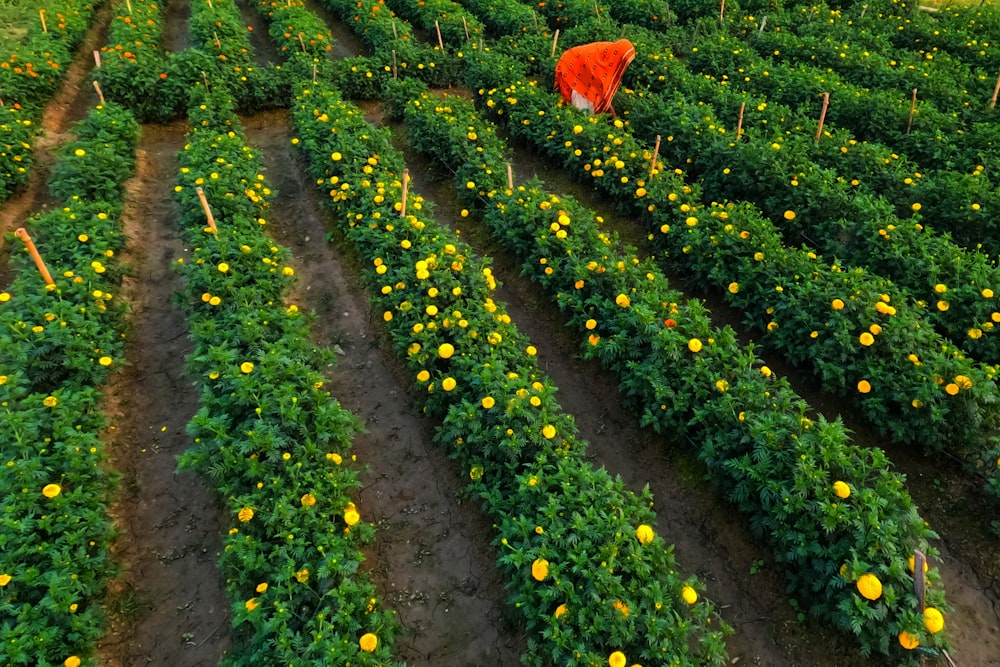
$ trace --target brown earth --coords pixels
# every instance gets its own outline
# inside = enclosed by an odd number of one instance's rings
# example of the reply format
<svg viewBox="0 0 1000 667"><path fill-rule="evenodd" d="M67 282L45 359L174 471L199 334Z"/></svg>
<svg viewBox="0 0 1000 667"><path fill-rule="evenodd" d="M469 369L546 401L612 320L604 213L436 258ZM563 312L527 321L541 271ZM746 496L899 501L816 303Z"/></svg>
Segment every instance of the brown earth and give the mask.
<svg viewBox="0 0 1000 667"><path fill-rule="evenodd" d="M291 300L315 311L314 341L337 350L338 363L327 371L332 392L367 428L354 444L359 462L367 466L358 504L363 517L377 524L377 540L368 550L366 567L387 606L396 609L405 631L398 641L397 657L411 665L516 666L526 640L509 606L495 562L490 521L464 493L464 475L432 441L435 424L413 411L409 385L362 290L354 256L325 238L331 223L290 147L287 112L269 112L244 119L250 144L262 150L266 174L277 195L268 227L277 241L293 250L299 281ZM230 643L229 610L215 562L221 543L220 504L200 478L176 472L176 457L190 445L184 426L198 406L198 387L185 374L182 357L190 348L184 317L170 302L180 284L170 265L187 253L173 224L177 213L170 194L185 127L144 125L137 176L128 183L127 232L132 273L122 292L132 305L126 369L115 376L107 390L109 464L123 473L119 496L111 511L120 532L114 550L123 574L110 587L107 603L112 628L99 650L101 665L201 666L217 664ZM881 663L858 656L854 642L808 618L801 622L785 591L784 577L765 547L752 537L743 518L711 486L684 439L652 435L620 407L616 380L597 366L577 359L575 343L556 308L519 273L519 267L471 222L462 221L463 238L493 258L511 316L538 348L540 364L560 388L558 401L575 419L595 466L605 466L635 491L648 483L656 500L657 528L674 546L680 566L702 578L723 619L736 630L728 642L732 663L783 666L851 667ZM992 516L975 485L951 462L884 445L864 425L845 420L861 444L885 447L897 468L906 474L922 514L940 534L941 569L954 611L946 618L956 665L1000 665L1000 542L982 518ZM96 98L85 79L110 14L104 10L46 120L37 165L51 164L51 149ZM450 181L410 150L404 126L392 124L395 142L406 154L415 190L435 203L437 220L460 221ZM519 180L536 172L555 190L573 194L599 210L599 201L517 145L514 170ZM851 415L845 406L818 391L812 379L770 357L767 364L787 377L819 413ZM0 207L4 231L44 205L44 171L39 170L26 193ZM186 1L167 3L169 44L186 45ZM688 295L706 299L718 323L743 330L738 317L715 297L688 286ZM612 226L637 243L641 237L611 211L600 211ZM267 32L250 11L245 17L259 37ZM383 122L376 105L365 105L370 122Z"/></svg>

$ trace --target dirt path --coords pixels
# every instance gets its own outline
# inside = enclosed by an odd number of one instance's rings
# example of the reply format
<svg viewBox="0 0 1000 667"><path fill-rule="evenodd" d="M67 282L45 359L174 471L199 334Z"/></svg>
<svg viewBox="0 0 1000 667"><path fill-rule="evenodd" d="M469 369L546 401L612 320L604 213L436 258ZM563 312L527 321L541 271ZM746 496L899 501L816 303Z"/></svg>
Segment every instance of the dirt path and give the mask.
<svg viewBox="0 0 1000 667"><path fill-rule="evenodd" d="M464 666L515 667L524 643L502 620L505 594L496 569L489 521L472 502L460 503L464 487L459 470L432 440L434 424L412 412L411 403L400 381L398 364L374 325L366 296L359 290L360 276L352 261L324 239L329 226L310 181L296 164L291 148L287 112L270 112L245 120L250 143L263 151L267 177L278 193L268 227L275 239L292 250L299 280L293 300L317 312L313 340L343 353L328 374L330 392L364 423L367 432L354 441L358 460L369 467L358 505L363 516L377 524L376 542L368 551L366 565L386 605L397 610L406 632L398 642L396 657L413 665L430 664Z"/></svg>
<svg viewBox="0 0 1000 667"><path fill-rule="evenodd" d="M108 390L108 410L113 426L107 435L111 465L121 472L120 498L111 511L121 534L115 542L114 554L125 570L112 587L107 606L113 614L112 631L101 646L102 664L111 667L150 664L196 667L218 664L229 637L229 608L215 563L221 548L222 517L217 499L199 476L176 473L176 457L192 445L184 429L199 405L198 387L185 375L183 360L191 348L185 315L172 304L172 295L183 287L171 264L186 254L176 226L177 210L170 195L177 168L176 154L184 143L184 125L144 126L140 145L138 175L129 183L126 231L129 238L127 262L134 268L123 290L132 307L127 355L128 367L114 378Z"/></svg>

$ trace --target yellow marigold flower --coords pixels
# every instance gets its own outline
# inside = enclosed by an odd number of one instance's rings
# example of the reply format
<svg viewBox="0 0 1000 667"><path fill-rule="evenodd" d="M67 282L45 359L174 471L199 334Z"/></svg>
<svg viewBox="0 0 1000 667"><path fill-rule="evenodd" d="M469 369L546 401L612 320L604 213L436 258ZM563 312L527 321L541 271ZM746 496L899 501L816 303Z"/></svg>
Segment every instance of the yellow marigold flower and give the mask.
<svg viewBox="0 0 1000 667"><path fill-rule="evenodd" d="M729 389L729 384L725 379L720 379L715 382L715 388L721 392L725 392Z"/></svg>
<svg viewBox="0 0 1000 667"><path fill-rule="evenodd" d="M586 329L589 330L593 330L597 325L597 321L594 319L588 319L586 323L585 324Z"/></svg>
<svg viewBox="0 0 1000 667"><path fill-rule="evenodd" d="M955 383L962 389L969 390L973 385L971 379L966 376L962 375L957 375L954 379Z"/></svg>
<svg viewBox="0 0 1000 667"><path fill-rule="evenodd" d="M430 375L429 371L425 370L421 370L416 377L419 382L426 382L430 379Z"/></svg>
<svg viewBox="0 0 1000 667"><path fill-rule="evenodd" d="M685 221L686 225L690 227L697 226L698 222L698 218L695 216L688 216Z"/></svg>
<svg viewBox="0 0 1000 667"><path fill-rule="evenodd" d="M377 635L369 632L363 635L359 640L360 649L366 652L372 652L376 649L378 641Z"/></svg>
<svg viewBox="0 0 1000 667"><path fill-rule="evenodd" d="M630 299L627 295L623 294L619 294L616 298L616 304L621 307L626 308L630 306Z"/></svg>
<svg viewBox="0 0 1000 667"><path fill-rule="evenodd" d="M698 599L698 595L696 590L693 587L685 585L682 590L682 597L686 603L693 605Z"/></svg>
<svg viewBox="0 0 1000 667"><path fill-rule="evenodd" d="M554 613L554 617L558 618L565 614L567 610L566 604L560 604L556 609Z"/></svg>
<svg viewBox="0 0 1000 667"><path fill-rule="evenodd" d="M54 396L49 395L43 401L43 405L47 407L54 407L58 404L58 399Z"/></svg>
<svg viewBox="0 0 1000 667"><path fill-rule="evenodd" d="M859 337L859 342L864 346L870 346L874 343L874 339L873 335L869 332L863 332Z"/></svg>
<svg viewBox="0 0 1000 667"><path fill-rule="evenodd" d="M300 583L305 583L308 581L310 574L308 569L303 569L297 572L296 572L295 576L296 580Z"/></svg>
<svg viewBox="0 0 1000 667"><path fill-rule="evenodd" d="M64 662L64 667L80 667L81 663L80 658L74 655L67 658Z"/></svg>
<svg viewBox="0 0 1000 667"><path fill-rule="evenodd" d="M839 480L833 483L833 489L835 494L838 498L845 499L849 497L851 492L850 488L848 484Z"/></svg>
<svg viewBox="0 0 1000 667"><path fill-rule="evenodd" d="M857 385L857 388L860 393L865 394L869 393L871 391L872 387L869 381L865 380L860 380Z"/></svg>
<svg viewBox="0 0 1000 667"><path fill-rule="evenodd" d="M8 292L0 292L0 303L6 302L10 300L11 296Z"/></svg>
<svg viewBox="0 0 1000 667"><path fill-rule="evenodd" d="M353 503L343 512L344 519L348 526L353 526L360 521L360 516L356 509L354 509Z"/></svg>
<svg viewBox="0 0 1000 667"><path fill-rule="evenodd" d="M481 404L484 409L491 409L495 404L495 400L492 396L487 396L482 399Z"/></svg>
<svg viewBox="0 0 1000 667"><path fill-rule="evenodd" d="M982 337L983 334L982 329L976 328L972 328L967 331L967 334L971 339L976 340Z"/></svg>
<svg viewBox="0 0 1000 667"><path fill-rule="evenodd" d="M453 355L455 350L453 345L449 343L444 343L439 346L438 350L438 354L440 358L445 359L450 359Z"/></svg>
<svg viewBox="0 0 1000 667"><path fill-rule="evenodd" d="M0 574L0 587L4 587L8 585L13 578L8 574Z"/></svg>
<svg viewBox="0 0 1000 667"><path fill-rule="evenodd" d="M545 438L550 440L554 438L556 434L556 428L550 424L546 424L542 429L542 433Z"/></svg>
<svg viewBox="0 0 1000 667"><path fill-rule="evenodd" d="M611 653L608 661L609 667L625 667L627 660L625 655L620 651L616 651Z"/></svg>
<svg viewBox="0 0 1000 667"><path fill-rule="evenodd" d="M703 346L702 342L696 338L691 338L688 343L688 348L691 352L696 353L702 350Z"/></svg>
<svg viewBox="0 0 1000 667"><path fill-rule="evenodd" d="M241 372L245 374L251 373L254 369L254 364L251 362L243 362L240 367Z"/></svg>
<svg viewBox="0 0 1000 667"><path fill-rule="evenodd" d="M767 366L763 366L760 368L760 372L766 377L771 377L772 373L771 369Z"/></svg>
<svg viewBox="0 0 1000 667"><path fill-rule="evenodd" d="M305 493L307 494L302 495L300 499L302 506L306 507L310 507L316 505L316 499L314 495L310 493Z"/></svg>
<svg viewBox="0 0 1000 667"><path fill-rule="evenodd" d="M796 213L792 210L786 210L783 215L784 219L790 221L795 219L796 215Z"/></svg>
<svg viewBox="0 0 1000 667"><path fill-rule="evenodd" d="M920 203L913 203L910 208L914 211L919 211L922 207Z"/></svg>
<svg viewBox="0 0 1000 667"><path fill-rule="evenodd" d="M869 600L876 600L882 595L882 584L875 574L867 573L861 576L856 583L857 588L862 596Z"/></svg>
<svg viewBox="0 0 1000 667"><path fill-rule="evenodd" d="M331 160L336 161L340 161L342 158L342 154L339 152L333 152L331 155Z"/></svg>
<svg viewBox="0 0 1000 667"><path fill-rule="evenodd" d="M442 389L445 391L452 391L455 387L457 383L455 379L450 377L446 377L442 382Z"/></svg>
<svg viewBox="0 0 1000 667"><path fill-rule="evenodd" d="M51 483L44 486L42 490L42 495L49 499L54 498L58 496L61 492L61 487L59 484Z"/></svg>
<svg viewBox="0 0 1000 667"><path fill-rule="evenodd" d="M912 407L918 409L923 406L923 403L919 400L914 398L911 402Z"/></svg>
<svg viewBox="0 0 1000 667"><path fill-rule="evenodd" d="M642 523L636 530L636 537L641 544L648 544L652 542L654 538L654 532L651 526Z"/></svg>
<svg viewBox="0 0 1000 667"><path fill-rule="evenodd" d="M531 573L533 578L538 581L542 581L549 575L549 562L543 558L538 558L533 561L531 568Z"/></svg>
<svg viewBox="0 0 1000 667"><path fill-rule="evenodd" d="M114 362L110 356L101 356L98 361L99 364L106 367L111 365Z"/></svg>
<svg viewBox="0 0 1000 667"><path fill-rule="evenodd" d="M940 632L944 626L944 618L940 611L932 607L926 607L923 613L923 618L924 624L928 631L933 634Z"/></svg>
<svg viewBox="0 0 1000 667"><path fill-rule="evenodd" d="M954 383L948 383L945 387L946 393L953 396L959 394L959 386Z"/></svg>
<svg viewBox="0 0 1000 667"><path fill-rule="evenodd" d="M253 509L249 507L244 507L239 510L238 514L238 518L240 522L246 522L250 521L254 517L254 513Z"/></svg>
<svg viewBox="0 0 1000 667"><path fill-rule="evenodd" d="M876 335L880 334L882 330L881 326L875 323L873 323L869 328L870 333L874 335Z"/></svg>
<svg viewBox="0 0 1000 667"><path fill-rule="evenodd" d="M948 310L950 306L948 302L943 300L939 300L936 304L937 310L944 312Z"/></svg>
<svg viewBox="0 0 1000 667"><path fill-rule="evenodd" d="M269 585L265 582L264 582L257 585L255 590L259 593L263 593L267 591Z"/></svg>
<svg viewBox="0 0 1000 667"><path fill-rule="evenodd" d="M254 611L259 606L256 598L251 598L245 602L245 608L249 611Z"/></svg>
<svg viewBox="0 0 1000 667"><path fill-rule="evenodd" d="M222 262L217 265L217 270L224 273L228 272L230 267L229 267L228 263Z"/></svg>
<svg viewBox="0 0 1000 667"><path fill-rule="evenodd" d="M757 261L763 261L765 255L761 252L756 252L754 255L754 260Z"/></svg>
<svg viewBox="0 0 1000 667"><path fill-rule="evenodd" d="M898 634L898 641L903 648L910 650L917 648L919 645L919 638L911 634L904 630Z"/></svg>
<svg viewBox="0 0 1000 667"><path fill-rule="evenodd" d="M845 305L844 301L838 298L837 298L832 301L832 308L839 311L843 309Z"/></svg>
<svg viewBox="0 0 1000 667"><path fill-rule="evenodd" d="M737 294L739 291L739 284L736 282L731 282L728 286L728 291L733 294Z"/></svg>

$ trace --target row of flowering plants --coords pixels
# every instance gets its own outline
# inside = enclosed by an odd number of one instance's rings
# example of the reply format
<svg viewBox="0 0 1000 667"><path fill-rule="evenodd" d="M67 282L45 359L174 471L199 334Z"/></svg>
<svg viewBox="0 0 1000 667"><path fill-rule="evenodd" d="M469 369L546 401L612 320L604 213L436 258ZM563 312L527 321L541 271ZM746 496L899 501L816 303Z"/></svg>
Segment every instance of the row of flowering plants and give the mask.
<svg viewBox="0 0 1000 667"><path fill-rule="evenodd" d="M978 6L966 6L949 3L931 17L916 16L905 29L886 36L900 49L937 49L948 53L987 72L996 72L1000 66L1000 44L994 41L1000 27L1000 13L995 5L980 2Z"/></svg>
<svg viewBox="0 0 1000 667"><path fill-rule="evenodd" d="M414 3L403 0L386 0L386 5L412 25L425 31L434 39L439 32L443 44L450 49L459 49L471 41L479 41L484 31L484 26L474 15L454 0L424 0Z"/></svg>
<svg viewBox="0 0 1000 667"><path fill-rule="evenodd" d="M897 640L901 636L926 648L947 646L935 625L922 623L906 562L915 549L927 550L934 535L921 519L898 474L891 472L883 451L853 446L841 424L806 418L811 409L748 348L739 346L731 329L714 327L700 302L686 302L650 260L641 261L601 226L599 217L571 198L547 192L536 181L510 190L504 182L504 147L493 126L479 118L470 99L421 94L405 104L404 117L414 143L446 167L455 165L456 189L468 207L481 210L484 223L504 247L522 260L523 271L548 291L580 338L584 357L596 359L621 377L622 391L647 423L660 432L682 432L696 444L713 477L741 510L747 513L756 532L773 547L777 560L789 568L790 587L815 615L842 630L856 634L865 653L875 650L901 657L907 654ZM936 572L929 572L936 585L929 606L939 613L945 603ZM877 579L888 593L871 599L864 585Z"/></svg>
<svg viewBox="0 0 1000 667"><path fill-rule="evenodd" d="M234 646L224 659L224 665L325 663L361 665L392 665L393 640L399 626L394 612L382 608L371 582L358 570L364 558L360 549L374 537L374 529L350 498L360 485L351 442L360 425L325 389L319 366L332 360L330 351L318 351L308 338L311 316L283 300L296 275L288 252L265 235L272 193L261 171L259 154L245 142L241 125L225 92L213 92L189 110L191 129L182 152L176 190L182 230L193 250L177 264L186 284L182 296L195 346L187 361L188 372L201 383L201 408L187 427L196 444L181 457L181 469L200 471L209 478L228 508L229 524L219 562L231 602ZM199 188L211 208L218 232L211 231L200 203Z"/></svg>
<svg viewBox="0 0 1000 667"><path fill-rule="evenodd" d="M106 450L99 434L107 426L99 388L122 363L126 305L118 295L124 270L117 256L126 243L120 222L123 205L122 188L106 189L104 181L125 182L134 169L139 127L129 113L117 105L103 104L72 128L78 137L60 148L50 189L60 206L30 218L26 226L53 281L45 283L26 251L12 254L13 281L0 295L0 410L4 425L0 432L0 660L6 666L76 666L97 664L91 655L106 626L102 605L106 584L116 570L108 551L115 532L106 511L115 490L115 474L105 467ZM83 159L111 152L120 160Z"/></svg>
<svg viewBox="0 0 1000 667"><path fill-rule="evenodd" d="M815 141L798 127L796 132L786 131L781 121L749 124L737 140L736 130L716 114L705 85L695 86L693 94L685 84L705 81L702 77L683 73L683 66L669 59L644 68L649 74L669 71L672 93L622 92L618 104L632 134L651 145L658 133L667 136L659 151L666 162L698 179L704 193L713 200L751 201L780 228L789 244L806 239L813 248L855 266L878 266L879 272L907 291L938 330L978 359L989 362L1000 362L1000 338L994 325L1000 321L1000 302L993 292L1000 292L1000 271L986 254L961 248L945 236L933 232L921 222L922 205L911 192L906 208L912 218L898 218L890 205L876 193L850 182L842 173L814 162ZM830 155L852 156L852 167L865 162L855 154L870 155L869 168L879 152L840 136L826 139L839 142L845 150L830 151ZM919 192L931 193L942 183L930 176ZM761 100L756 106L768 106Z"/></svg>
<svg viewBox="0 0 1000 667"><path fill-rule="evenodd" d="M30 19L24 36L13 45L9 52L0 53L0 201L4 200L25 183L33 160L32 148L43 104L54 94L72 60L75 49L82 40L93 19L94 13L93 3L82 0L53 0Z"/></svg>
<svg viewBox="0 0 1000 667"><path fill-rule="evenodd" d="M426 216L423 199L411 194L403 201L404 164L385 131L366 124L360 110L343 101L338 92L321 83L301 87L293 112L298 144L308 158L310 174L327 197L339 231L359 254L375 312L380 312L392 342L414 379L414 390L425 413L442 421L436 437L469 473L469 484L495 522L499 567L507 575L511 599L529 634L524 664L595 665L658 664L719 665L727 662L723 640L729 629L699 593L701 583L680 573L669 545L653 529L656 520L648 487L637 495L625 489L622 481L584 461L585 443L576 438L574 420L557 405L553 383L538 369L535 350L492 295L498 281L491 268L452 232Z"/></svg>
<svg viewBox="0 0 1000 667"><path fill-rule="evenodd" d="M650 179L652 153L632 137L622 121L587 116L572 107L561 105L555 95L523 81L517 61L484 55L470 67L470 80L478 84L477 98L492 117L505 122L514 136L524 137L554 159L564 162L569 173L596 187L648 228L649 241L667 252L663 263L686 268L694 280L721 287L726 300L745 312L748 323L761 332L761 342L796 365L813 369L824 390L847 399L882 435L903 443L920 443L930 450L951 449L992 478L997 492L997 446L991 438L1000 409L993 367L970 361L961 350L943 340L897 287L859 268L843 268L838 262L828 263L811 250L786 247L773 223L750 205L703 203L697 186L686 185L677 171L659 171Z"/></svg>

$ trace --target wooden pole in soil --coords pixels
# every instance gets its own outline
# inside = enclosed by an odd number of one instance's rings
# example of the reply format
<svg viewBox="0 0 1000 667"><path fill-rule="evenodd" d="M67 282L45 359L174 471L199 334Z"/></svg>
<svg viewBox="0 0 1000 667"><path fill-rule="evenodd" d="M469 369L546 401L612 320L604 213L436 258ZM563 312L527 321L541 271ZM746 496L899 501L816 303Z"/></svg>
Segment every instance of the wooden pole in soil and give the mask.
<svg viewBox="0 0 1000 667"><path fill-rule="evenodd" d="M217 234L218 231L215 220L202 187L198 186L196 190L198 197L206 216L208 224L213 234Z"/></svg>
<svg viewBox="0 0 1000 667"><path fill-rule="evenodd" d="M554 35L550 56L554 57L559 36L559 29L556 29Z"/></svg>
<svg viewBox="0 0 1000 667"><path fill-rule="evenodd" d="M395 20L393 20L392 23L391 22L394 38L394 39L398 39L396 24Z"/></svg>
<svg viewBox="0 0 1000 667"><path fill-rule="evenodd" d="M1000 93L1000 74L998 77L991 100L990 105L989 105L991 109L995 108L998 96Z"/></svg>
<svg viewBox="0 0 1000 667"><path fill-rule="evenodd" d="M53 285L54 283L50 273L43 261L26 229L24 227L16 229L15 234L25 245L41 276L47 285Z"/></svg>
<svg viewBox="0 0 1000 667"><path fill-rule="evenodd" d="M737 130L736 137L738 141L741 137L742 133L742 128L743 120L745 109L745 101L741 103L739 111Z"/></svg>
<svg viewBox="0 0 1000 667"><path fill-rule="evenodd" d="M213 31L214 43L214 44L220 51L221 53L221 43L218 37L217 32L218 31Z"/></svg>
<svg viewBox="0 0 1000 667"><path fill-rule="evenodd" d="M444 48L442 36L438 20L435 20L435 25L439 46L442 53L444 53Z"/></svg>
<svg viewBox="0 0 1000 667"><path fill-rule="evenodd" d="M43 33L47 33L47 27L45 17L45 10L40 8L39 13Z"/></svg>
<svg viewBox="0 0 1000 667"><path fill-rule="evenodd" d="M316 83L317 77L317 64L313 63L312 83L314 84Z"/></svg>
<svg viewBox="0 0 1000 667"><path fill-rule="evenodd" d="M650 172L647 181L651 181L654 174L661 140L661 136L657 135L654 147L651 163Z"/></svg>
<svg viewBox="0 0 1000 667"><path fill-rule="evenodd" d="M917 94L917 88L913 88L912 92L911 105L909 113L908 121L906 131L906 135L910 134L912 126L912 122L915 111L916 102Z"/></svg>
<svg viewBox="0 0 1000 667"><path fill-rule="evenodd" d="M93 86L98 96L99 104L104 105L105 103L105 99L102 91L98 82L94 80Z"/></svg>
<svg viewBox="0 0 1000 667"><path fill-rule="evenodd" d="M535 31L537 34L538 30L537 14L533 11L532 15L534 26Z"/></svg>
<svg viewBox="0 0 1000 667"><path fill-rule="evenodd" d="M469 41L470 37L468 29L467 22L464 16L463 15L462 19L464 31L465 31L466 41Z"/></svg>
<svg viewBox="0 0 1000 667"><path fill-rule="evenodd" d="M94 50L93 55L95 63L95 67L100 68L101 66L101 60L100 51L98 50Z"/></svg>
<svg viewBox="0 0 1000 667"><path fill-rule="evenodd" d="M508 189L513 192L514 188L512 168L512 164L508 161L506 164L507 177Z"/></svg>
<svg viewBox="0 0 1000 667"><path fill-rule="evenodd" d="M209 85L207 75L203 70L202 72L201 72L206 92L207 91L209 90Z"/></svg>
<svg viewBox="0 0 1000 667"><path fill-rule="evenodd" d="M304 44L303 35L304 34L300 32L297 36L303 53L306 53L306 48Z"/></svg>
<svg viewBox="0 0 1000 667"><path fill-rule="evenodd" d="M815 138L815 142L818 143L821 138L826 115L829 103L829 92L823 94L823 101L820 118L819 120Z"/></svg>
<svg viewBox="0 0 1000 667"><path fill-rule="evenodd" d="M133 13L131 4L130 0L126 0L126 4L127 10L130 15Z"/></svg>
<svg viewBox="0 0 1000 667"><path fill-rule="evenodd" d="M392 65L393 79L396 80L398 79L397 72L397 59L396 52L393 48L392 53Z"/></svg>
<svg viewBox="0 0 1000 667"><path fill-rule="evenodd" d="M402 183L402 199L400 213L400 218L405 218L406 214L406 206L408 189L409 175L409 170L404 168Z"/></svg>
<svg viewBox="0 0 1000 667"><path fill-rule="evenodd" d="M725 4L725 0L721 0L720 7L720 19L719 17L720 23L724 22Z"/></svg>

